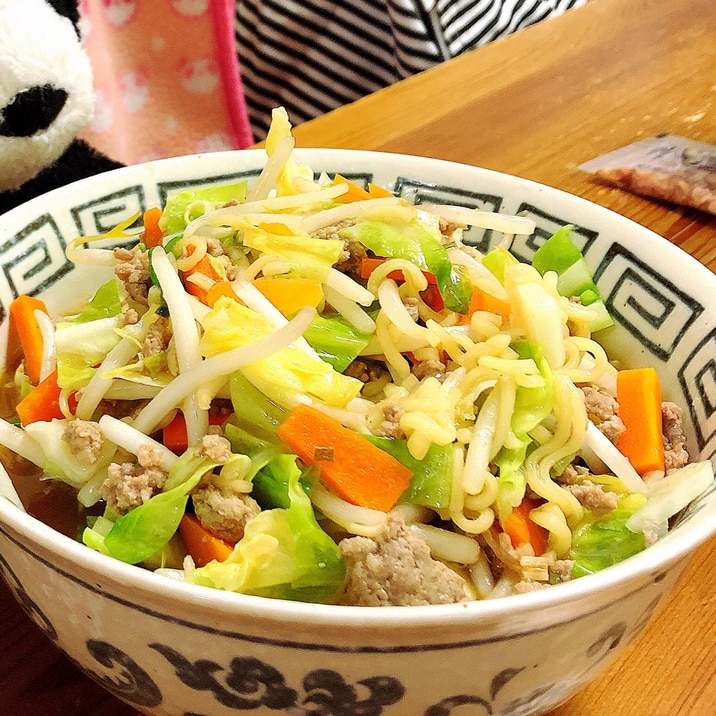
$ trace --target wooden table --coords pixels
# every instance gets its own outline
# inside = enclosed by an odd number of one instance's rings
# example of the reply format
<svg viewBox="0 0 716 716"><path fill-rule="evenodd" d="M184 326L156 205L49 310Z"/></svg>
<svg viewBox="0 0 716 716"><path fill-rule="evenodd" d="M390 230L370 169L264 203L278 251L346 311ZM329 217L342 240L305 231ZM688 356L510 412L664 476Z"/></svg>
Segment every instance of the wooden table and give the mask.
<svg viewBox="0 0 716 716"><path fill-rule="evenodd" d="M716 7L713 0L593 0L586 6L465 55L295 129L298 146L343 147L417 154L468 163L519 175L570 191L618 212L658 232L716 271L716 217L664 205L592 183L576 166L589 158L645 137L668 131L716 144ZM699 550L670 601L648 630L611 669L551 716L616 716L707 715L716 713L716 539ZM0 587L0 713L9 716L72 716L99 712L104 716L129 716L136 713L85 678L24 616L3 583Z"/></svg>

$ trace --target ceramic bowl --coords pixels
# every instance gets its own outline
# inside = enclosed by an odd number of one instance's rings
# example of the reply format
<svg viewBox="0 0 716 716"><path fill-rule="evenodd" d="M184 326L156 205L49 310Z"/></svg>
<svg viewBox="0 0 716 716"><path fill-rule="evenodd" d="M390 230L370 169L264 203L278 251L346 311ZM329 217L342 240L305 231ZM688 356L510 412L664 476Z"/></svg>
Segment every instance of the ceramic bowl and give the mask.
<svg viewBox="0 0 716 716"><path fill-rule="evenodd" d="M716 492L712 489L688 508L668 536L639 555L598 574L535 593L490 601L441 606L369 608L311 605L237 595L184 584L111 560L55 532L0 498L0 570L24 608L52 640L97 681L138 710L150 714L331 714L335 716L456 716L463 714L540 714L559 704L605 669L644 628L672 589L692 552L716 530ZM716 448L716 412L712 379L716 366L716 277L697 262L645 228L579 198L524 180L472 167L423 158L336 150L303 150L296 155L315 169L385 185L414 202L447 202L532 216L538 225L535 235L513 247L520 259L528 260L541 241L563 223L571 223L617 325L605 338L608 348L631 365L652 365L659 369L666 397L684 406L690 451L695 459L713 459ZM3 320L12 297L23 292L42 295L53 309L68 306L98 281L91 270L83 273L69 265L63 252L68 241L79 234L97 234L184 187L256 176L266 157L261 149L173 159L122 169L66 187L13 210L0 219L0 301ZM469 241L485 250L495 238L489 231L470 231Z"/></svg>

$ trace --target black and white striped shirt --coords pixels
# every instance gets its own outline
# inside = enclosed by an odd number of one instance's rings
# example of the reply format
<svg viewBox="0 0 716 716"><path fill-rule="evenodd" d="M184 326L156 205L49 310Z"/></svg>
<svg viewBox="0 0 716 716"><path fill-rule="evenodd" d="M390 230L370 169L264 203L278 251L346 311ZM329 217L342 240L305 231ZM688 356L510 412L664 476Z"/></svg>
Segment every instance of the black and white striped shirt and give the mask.
<svg viewBox="0 0 716 716"><path fill-rule="evenodd" d="M293 123L298 124L432 66L471 48L478 47L549 17L559 16L568 9L585 5L588 0L343 0L335 3L325 0L237 0L235 19L236 45L252 129L257 140L265 137L272 108L281 105L286 108Z"/></svg>

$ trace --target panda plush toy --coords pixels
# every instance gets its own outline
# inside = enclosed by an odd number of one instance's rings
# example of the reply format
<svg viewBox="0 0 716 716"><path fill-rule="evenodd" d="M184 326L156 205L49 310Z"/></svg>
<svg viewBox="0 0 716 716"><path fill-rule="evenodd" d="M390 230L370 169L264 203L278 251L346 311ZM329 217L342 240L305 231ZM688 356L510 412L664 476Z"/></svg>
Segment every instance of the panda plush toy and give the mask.
<svg viewBox="0 0 716 716"><path fill-rule="evenodd" d="M91 148L86 142L77 139L78 134L92 118L95 100L90 62L80 42L78 4L67 0L0 0L0 214L40 194L71 182L121 165Z"/></svg>

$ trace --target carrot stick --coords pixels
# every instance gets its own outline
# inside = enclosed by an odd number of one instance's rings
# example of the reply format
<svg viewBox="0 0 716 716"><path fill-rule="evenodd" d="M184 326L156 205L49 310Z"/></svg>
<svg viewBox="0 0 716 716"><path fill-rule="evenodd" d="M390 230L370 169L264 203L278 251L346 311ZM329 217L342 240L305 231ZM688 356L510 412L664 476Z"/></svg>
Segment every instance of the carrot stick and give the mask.
<svg viewBox="0 0 716 716"><path fill-rule="evenodd" d="M61 419L65 417L60 408L60 398L61 390L57 382L57 372L56 370L32 390L17 404L16 409L17 414L24 426L34 422L43 421L49 421L55 418Z"/></svg>
<svg viewBox="0 0 716 716"><path fill-rule="evenodd" d="M337 184L344 183L348 185L348 191L336 198L337 200L346 203L365 200L367 199L374 198L371 194L356 183L338 174L335 175L334 183Z"/></svg>
<svg viewBox="0 0 716 716"><path fill-rule="evenodd" d="M371 198L394 198L395 196L393 193L373 183L368 183L368 192Z"/></svg>
<svg viewBox="0 0 716 716"><path fill-rule="evenodd" d="M147 248L152 248L161 245L163 237L163 232L159 225L159 221L163 213L161 209L157 207L146 209L143 216L144 227L143 238L143 242Z"/></svg>
<svg viewBox="0 0 716 716"><path fill-rule="evenodd" d="M240 300L234 291L229 281L217 281L206 291L205 302L209 307L213 307L220 297L225 296L237 301Z"/></svg>
<svg viewBox="0 0 716 716"><path fill-rule="evenodd" d="M207 294L213 284L226 278L218 273L213 264L209 255L204 255L191 269L182 272L183 282L187 293L193 295L204 303L207 303ZM197 277L200 281L196 282L188 279L193 276Z"/></svg>
<svg viewBox="0 0 716 716"><path fill-rule="evenodd" d="M473 313L479 310L497 314L507 318L510 313L510 306L509 302L483 290L473 284L473 289L467 314L458 314L458 324L469 324Z"/></svg>
<svg viewBox="0 0 716 716"><path fill-rule="evenodd" d="M617 372L617 401L619 405L619 416L627 428L617 443L617 447L629 460L637 472L642 475L648 472L665 470L661 407L662 397L660 381L656 370L652 368L636 368Z"/></svg>
<svg viewBox="0 0 716 716"><path fill-rule="evenodd" d="M207 530L195 516L190 514L185 514L181 520L179 528L180 535L189 554L195 563L197 567L202 567L213 560L221 562L225 561L233 551L234 545Z"/></svg>
<svg viewBox="0 0 716 716"><path fill-rule="evenodd" d="M320 281L311 278L295 277L290 279L267 277L261 277L253 280L254 286L286 317L292 317L305 306L317 307L323 300L323 289Z"/></svg>
<svg viewBox="0 0 716 716"><path fill-rule="evenodd" d="M386 512L392 508L409 484L412 472L395 458L371 443L359 434L343 426L336 420L308 405L302 404L294 409L278 428L277 434L306 465L319 465L322 482L345 500L357 505Z"/></svg>
<svg viewBox="0 0 716 716"><path fill-rule="evenodd" d="M533 548L535 555L540 556L546 552L548 547L548 531L530 519L530 512L541 504L538 501L525 497L520 504L512 510L502 525L505 532L510 538L513 547L516 548L524 544L530 544Z"/></svg>
<svg viewBox="0 0 716 716"><path fill-rule="evenodd" d="M38 298L23 294L13 300L9 307L9 311L11 326L19 338L25 361L25 371L31 384L38 385L40 378L43 350L43 340L41 330L35 315L35 310L40 310L47 314L46 304Z"/></svg>

